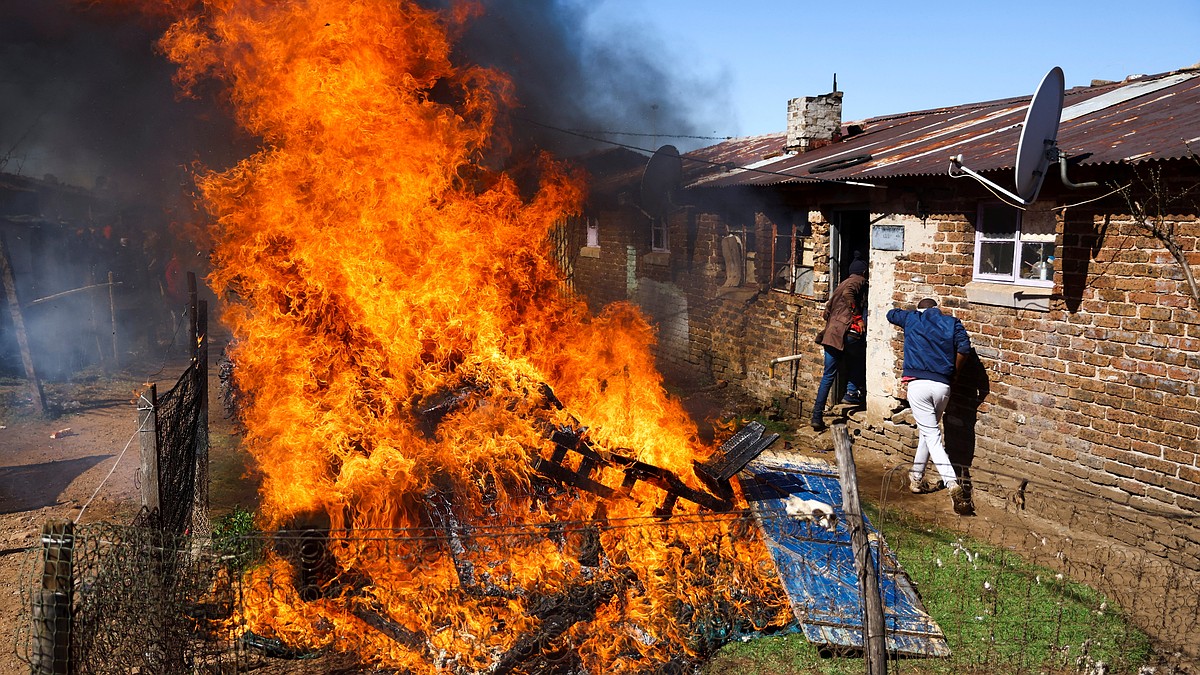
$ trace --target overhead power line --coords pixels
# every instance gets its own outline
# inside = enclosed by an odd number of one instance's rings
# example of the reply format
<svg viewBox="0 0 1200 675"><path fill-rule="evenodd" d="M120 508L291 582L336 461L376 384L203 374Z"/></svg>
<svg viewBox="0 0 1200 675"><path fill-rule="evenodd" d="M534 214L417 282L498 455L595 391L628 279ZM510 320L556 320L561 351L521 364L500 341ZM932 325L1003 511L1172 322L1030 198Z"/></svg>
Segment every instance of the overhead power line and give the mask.
<svg viewBox="0 0 1200 675"><path fill-rule="evenodd" d="M683 160L715 167L721 167L728 171L740 170L768 175L776 175L796 180L877 188L882 186L859 181L826 179L814 176L804 176L783 172L735 164L731 162L721 162L695 157L682 152L679 157ZM513 115L513 119L546 129L614 146L653 155L656 150L645 148L600 137L593 134L558 127L527 118ZM661 134L637 134L644 135L671 137L678 137Z"/></svg>

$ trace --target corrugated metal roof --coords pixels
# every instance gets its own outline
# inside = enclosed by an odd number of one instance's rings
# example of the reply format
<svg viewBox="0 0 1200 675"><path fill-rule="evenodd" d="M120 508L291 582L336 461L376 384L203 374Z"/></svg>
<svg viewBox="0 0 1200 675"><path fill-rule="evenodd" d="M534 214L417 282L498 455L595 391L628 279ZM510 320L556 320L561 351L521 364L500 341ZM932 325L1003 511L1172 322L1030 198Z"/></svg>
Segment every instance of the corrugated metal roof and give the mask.
<svg viewBox="0 0 1200 675"><path fill-rule="evenodd" d="M843 136L839 142L804 153L783 153L785 133L737 139L684 154L684 186L698 188L764 185L829 181L870 181L907 176L947 174L950 157L961 153L965 165L978 172L1013 168L1020 131L1031 96L1014 98L873 118L845 126L861 128L861 132ZM1083 165L1184 158L1189 155L1188 143L1200 143L1200 71L1188 70L1102 85L1072 89L1065 92L1063 113L1057 138L1060 149Z"/></svg>

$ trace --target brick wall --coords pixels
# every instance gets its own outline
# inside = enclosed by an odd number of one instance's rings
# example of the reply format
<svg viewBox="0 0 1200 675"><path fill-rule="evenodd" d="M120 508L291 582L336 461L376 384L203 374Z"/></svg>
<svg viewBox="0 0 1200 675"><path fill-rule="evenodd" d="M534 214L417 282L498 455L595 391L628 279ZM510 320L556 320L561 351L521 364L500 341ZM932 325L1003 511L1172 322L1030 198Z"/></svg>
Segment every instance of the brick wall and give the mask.
<svg viewBox="0 0 1200 675"><path fill-rule="evenodd" d="M629 299L630 293L627 284L628 261L627 250L629 246L640 247L644 238L638 230L633 215L620 210L606 210L594 214L599 223L598 229L599 247L583 247L573 262L574 286L581 291L593 313L598 313L606 304ZM583 227L585 223L579 222L576 226Z"/></svg>

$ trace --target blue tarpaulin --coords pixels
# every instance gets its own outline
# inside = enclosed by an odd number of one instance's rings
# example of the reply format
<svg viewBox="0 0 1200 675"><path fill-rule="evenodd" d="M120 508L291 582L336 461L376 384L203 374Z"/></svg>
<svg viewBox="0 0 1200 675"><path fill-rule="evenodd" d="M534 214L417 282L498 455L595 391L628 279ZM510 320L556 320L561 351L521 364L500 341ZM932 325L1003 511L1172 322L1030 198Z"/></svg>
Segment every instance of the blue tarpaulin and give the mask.
<svg viewBox="0 0 1200 675"><path fill-rule="evenodd" d="M823 646L862 649L863 613L849 532L844 521L841 486L835 467L818 459L768 452L752 461L737 475L773 558L803 634L812 643ZM887 647L890 652L914 656L947 656L951 653L940 628L925 611L916 590L877 530L864 517L876 569L880 571L879 581L885 616ZM830 506L837 517L831 530L812 520L787 514L786 505L791 495L801 500L814 500Z"/></svg>

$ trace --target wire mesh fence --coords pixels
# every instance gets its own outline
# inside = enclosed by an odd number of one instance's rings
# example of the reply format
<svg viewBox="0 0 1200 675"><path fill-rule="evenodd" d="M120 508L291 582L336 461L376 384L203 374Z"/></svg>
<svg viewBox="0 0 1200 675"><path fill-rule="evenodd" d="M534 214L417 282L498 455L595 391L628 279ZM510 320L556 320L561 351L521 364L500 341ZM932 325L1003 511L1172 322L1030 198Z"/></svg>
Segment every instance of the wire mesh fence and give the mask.
<svg viewBox="0 0 1200 675"><path fill-rule="evenodd" d="M144 411L153 415L153 422L142 421L142 425L154 431L156 459L156 477L158 509L139 513L135 524L175 534L204 532L208 528L204 494L197 493L207 489L207 462L198 460L207 455L207 426L202 421L205 370L202 364L194 360L170 390L155 398Z"/></svg>
<svg viewBox="0 0 1200 675"><path fill-rule="evenodd" d="M384 672L586 672L577 649L603 652L611 642L613 657L641 665L624 667L625 672L674 672L729 640L780 621L781 597L755 597L755 585L738 581L745 549L753 547L752 520L724 517L663 522L580 524L522 530L489 527L343 532L312 529L221 536L208 543L140 528L99 524L78 526L73 534L71 624L65 631L72 673L186 672L225 673L274 668L274 672L320 672L332 662L364 662L388 668ZM689 556L678 556L679 569L635 577L626 567L604 557L600 541L609 534L640 529L659 537L665 529L709 533L715 522L724 534ZM538 570L502 570L509 557L547 546L569 550L580 563L569 582L553 588L524 584L520 578ZM36 606L44 552L30 552L23 583L28 607ZM670 599L669 616L645 615L644 591L651 586ZM720 590L684 593L683 570L690 570ZM40 652L29 630L19 638L18 651L38 669ZM383 583L422 591L419 595L380 592ZM664 631L687 642L683 647L667 647ZM600 623L615 628L624 638L600 631ZM367 578L363 561L369 561L374 578ZM466 607L479 616L458 616Z"/></svg>
<svg viewBox="0 0 1200 675"><path fill-rule="evenodd" d="M693 672L727 644L767 633L795 631L799 622L828 612L820 598L785 598L759 535L761 525L747 512L657 518L613 519L523 528L449 523L422 529L346 532L317 529L222 534L207 540L103 523L77 526L70 539L70 582L62 582L61 550L44 547L28 553L22 586L27 614L17 651L33 664L44 658L46 630L67 632L71 673L361 672L544 673ZM889 661L890 672L1123 673L1189 672L1186 657L1200 626L1200 588L1195 571L1131 547L1054 525L1005 500L977 497L978 514L972 518L954 517L944 491L915 496L889 473L879 490L863 485L863 498L874 503L869 513L951 648L945 658L907 658ZM613 546L614 537L642 541L647 549L664 540L669 554L642 568L629 563L630 549ZM1068 500L1080 523L1091 517L1137 517L1079 493ZM568 552L573 565L555 570L520 570L511 560L537 561L539 552ZM48 624L45 605L69 603L69 622ZM61 595L49 598L43 589L48 569L57 575ZM812 570L834 570L833 560L812 561ZM672 600L650 603L650 591Z"/></svg>

